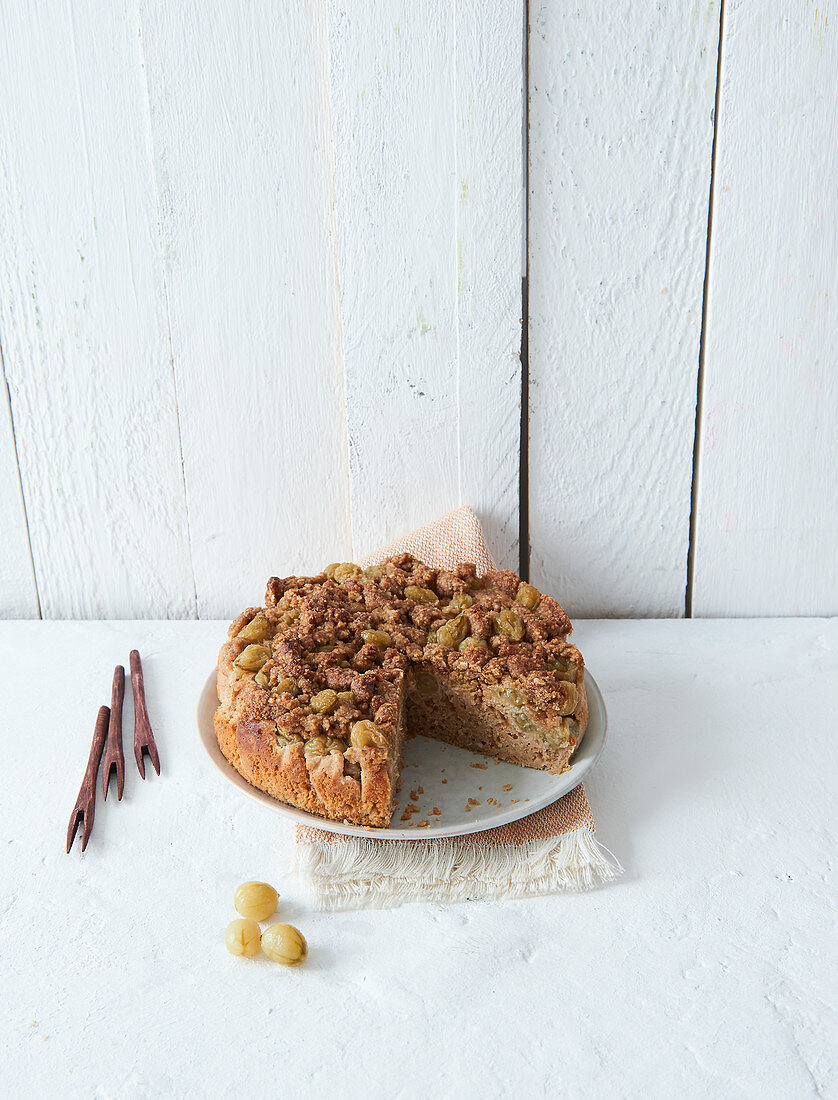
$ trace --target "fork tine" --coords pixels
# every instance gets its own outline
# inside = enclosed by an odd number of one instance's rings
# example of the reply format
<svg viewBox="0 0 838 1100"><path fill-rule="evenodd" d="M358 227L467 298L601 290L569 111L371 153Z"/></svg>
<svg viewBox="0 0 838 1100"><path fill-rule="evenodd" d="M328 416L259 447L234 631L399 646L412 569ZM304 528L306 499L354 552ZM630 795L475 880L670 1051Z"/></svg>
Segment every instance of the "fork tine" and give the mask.
<svg viewBox="0 0 838 1100"><path fill-rule="evenodd" d="M158 776L160 775L160 766L157 748L153 737L150 733L148 745L146 745L146 749L151 759L153 765Z"/></svg>
<svg viewBox="0 0 838 1100"><path fill-rule="evenodd" d="M143 747L139 741L135 740L134 749L134 753L139 773L142 779L145 779L144 766Z"/></svg>
<svg viewBox="0 0 838 1100"><path fill-rule="evenodd" d="M84 824L82 838L82 852L84 852L92 831L94 819L94 815L92 803L89 815L85 810L83 814ZM93 797L95 798L95 793Z"/></svg>
<svg viewBox="0 0 838 1100"><path fill-rule="evenodd" d="M69 853L73 843L84 812L74 807L73 813L70 819L67 832L66 852Z"/></svg>

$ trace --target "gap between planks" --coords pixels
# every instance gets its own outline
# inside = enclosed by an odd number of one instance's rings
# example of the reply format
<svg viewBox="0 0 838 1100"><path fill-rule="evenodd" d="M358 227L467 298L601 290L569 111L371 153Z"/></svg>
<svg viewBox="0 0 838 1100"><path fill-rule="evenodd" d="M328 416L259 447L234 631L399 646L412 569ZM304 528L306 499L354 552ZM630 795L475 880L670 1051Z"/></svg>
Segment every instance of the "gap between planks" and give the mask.
<svg viewBox="0 0 838 1100"><path fill-rule="evenodd" d="M703 422L704 375L708 311L710 268L717 159L717 143L719 127L725 12L725 0L721 0L720 7L719 28L711 155L711 166L706 237L705 263L696 393L696 404L687 560L684 614L686 618L693 618L693 592L696 546L697 516Z"/></svg>
<svg viewBox="0 0 838 1100"><path fill-rule="evenodd" d="M519 577L529 582L530 550L529 521L529 368L528 340L529 326L529 303L528 282L529 260L529 149L530 145L529 110L529 69L530 5L529 0L524 0L522 54L523 77L522 82L522 173L523 177L522 216L521 348L520 353L521 372L520 399L521 408L520 427L519 482Z"/></svg>
<svg viewBox="0 0 838 1100"><path fill-rule="evenodd" d="M12 437L13 450L20 497L23 513L32 578L38 609L38 618L43 620L43 615L37 574L35 566L28 511L21 472L14 418L14 411L11 398L11 392L6 374L2 345L0 341L0 373L5 390L9 413L9 421Z"/></svg>

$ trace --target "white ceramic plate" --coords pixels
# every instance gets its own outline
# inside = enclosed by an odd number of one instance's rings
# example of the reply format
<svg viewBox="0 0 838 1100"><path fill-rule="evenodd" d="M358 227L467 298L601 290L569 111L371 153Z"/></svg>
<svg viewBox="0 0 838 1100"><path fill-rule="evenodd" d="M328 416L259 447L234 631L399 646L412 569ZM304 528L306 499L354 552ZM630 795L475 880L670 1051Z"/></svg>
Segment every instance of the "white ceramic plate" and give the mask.
<svg viewBox="0 0 838 1100"><path fill-rule="evenodd" d="M296 822L340 834L403 840L416 840L463 835L513 822L551 803L577 786L596 763L604 746L606 734L606 713L602 696L593 677L586 670L585 677L589 708L589 723L581 745L569 770L559 776L507 763L419 736L407 742L404 754L403 781L390 829L377 829L333 822L280 802L246 782L220 752L214 732L213 717L218 704L215 671L210 675L200 697L196 721L203 746L224 777L248 796ZM418 807L406 822L400 819L409 802Z"/></svg>

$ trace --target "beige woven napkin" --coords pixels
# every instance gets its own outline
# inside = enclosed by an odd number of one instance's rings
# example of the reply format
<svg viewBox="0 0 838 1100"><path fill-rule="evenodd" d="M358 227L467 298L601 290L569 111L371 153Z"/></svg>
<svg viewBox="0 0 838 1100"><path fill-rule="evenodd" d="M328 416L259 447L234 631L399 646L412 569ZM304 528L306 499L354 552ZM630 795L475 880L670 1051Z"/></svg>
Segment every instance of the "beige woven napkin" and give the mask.
<svg viewBox="0 0 838 1100"><path fill-rule="evenodd" d="M556 802L514 823L460 837L417 841L389 840L349 837L306 826L296 826L293 868L312 893L315 906L322 910L391 906L415 900L442 901L543 895L569 889L585 890L614 877L622 868L594 837L594 821L582 784ZM474 561L480 573L495 567L475 514L465 506L417 530L361 560L363 565L374 564L400 552L408 552L435 568L451 569L461 561Z"/></svg>

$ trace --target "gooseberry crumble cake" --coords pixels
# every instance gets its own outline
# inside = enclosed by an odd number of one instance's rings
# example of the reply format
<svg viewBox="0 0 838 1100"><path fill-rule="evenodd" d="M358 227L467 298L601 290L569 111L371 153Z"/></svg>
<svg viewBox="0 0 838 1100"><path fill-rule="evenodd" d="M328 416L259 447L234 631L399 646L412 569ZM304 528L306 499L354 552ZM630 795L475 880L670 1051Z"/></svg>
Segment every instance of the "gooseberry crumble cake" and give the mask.
<svg viewBox="0 0 838 1100"><path fill-rule="evenodd" d="M405 739L417 735L434 738L503 760L560 775L583 737L588 716L582 655L567 639L573 627L560 604L508 571L492 571L478 577L475 565L463 562L450 572L431 568L406 553L366 569L351 563L333 564L318 576L269 579L264 606L248 608L234 620L219 654L215 730L222 753L248 782L280 800L332 820L382 827L390 823Z"/></svg>

